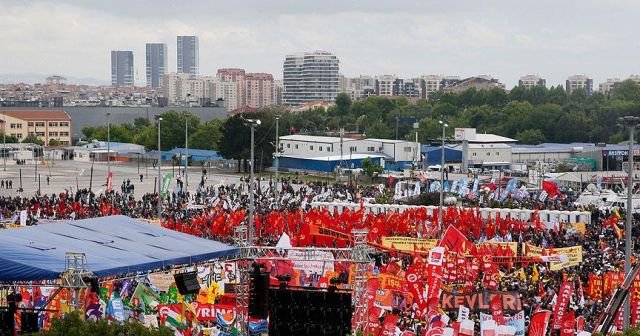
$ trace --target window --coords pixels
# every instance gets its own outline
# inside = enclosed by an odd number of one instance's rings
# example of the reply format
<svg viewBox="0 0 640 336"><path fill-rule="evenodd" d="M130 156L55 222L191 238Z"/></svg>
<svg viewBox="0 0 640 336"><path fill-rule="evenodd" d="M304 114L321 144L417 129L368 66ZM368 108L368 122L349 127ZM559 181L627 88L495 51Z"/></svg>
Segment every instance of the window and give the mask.
<svg viewBox="0 0 640 336"><path fill-rule="evenodd" d="M375 151L375 147L367 147L367 149L370 153L371 152Z"/></svg>
<svg viewBox="0 0 640 336"><path fill-rule="evenodd" d="M44 127L45 125L45 123L43 122L36 122L35 125L35 127Z"/></svg>
<svg viewBox="0 0 640 336"><path fill-rule="evenodd" d="M295 146L295 149L298 149L299 147L297 143Z"/></svg>
<svg viewBox="0 0 640 336"><path fill-rule="evenodd" d="M287 148L291 148L290 144L287 144Z"/></svg>
<svg viewBox="0 0 640 336"><path fill-rule="evenodd" d="M14 136L18 139L22 139L23 138L23 134L22 133L18 133Z"/></svg>
<svg viewBox="0 0 640 336"><path fill-rule="evenodd" d="M24 126L20 123L11 123L10 126L11 129L22 129L22 126Z"/></svg>
<svg viewBox="0 0 640 336"><path fill-rule="evenodd" d="M59 123L60 127L67 127L69 126L69 122L61 122Z"/></svg>
<svg viewBox="0 0 640 336"><path fill-rule="evenodd" d="M45 136L45 132L35 132L35 135L40 137L44 137Z"/></svg>
<svg viewBox="0 0 640 336"><path fill-rule="evenodd" d="M49 127L58 127L58 122L49 122Z"/></svg>
<svg viewBox="0 0 640 336"><path fill-rule="evenodd" d="M28 122L28 127L33 127L34 125L34 123L32 122Z"/></svg>
<svg viewBox="0 0 640 336"><path fill-rule="evenodd" d="M52 137L56 137L58 136L58 132L49 132L49 136Z"/></svg>
<svg viewBox="0 0 640 336"><path fill-rule="evenodd" d="M355 146L351 146L350 148L350 152L357 152L357 147Z"/></svg>
<svg viewBox="0 0 640 336"><path fill-rule="evenodd" d="M331 151L331 147L327 146L326 149L327 152L330 152Z"/></svg>
<svg viewBox="0 0 640 336"><path fill-rule="evenodd" d="M499 156L499 152L495 152L497 153L494 155Z"/></svg>
<svg viewBox="0 0 640 336"><path fill-rule="evenodd" d="M313 145L310 145L310 150L313 150L314 149Z"/></svg>
<svg viewBox="0 0 640 336"><path fill-rule="evenodd" d="M323 147L321 146L319 146L319 151L323 151Z"/></svg>
<svg viewBox="0 0 640 336"><path fill-rule="evenodd" d="M62 136L69 136L69 132L59 132L59 135Z"/></svg>
<svg viewBox="0 0 640 336"><path fill-rule="evenodd" d="M405 153L410 152L412 152L412 147L404 147L404 151Z"/></svg>
<svg viewBox="0 0 640 336"><path fill-rule="evenodd" d="M490 156L490 152L485 153L488 155L486 156Z"/></svg>
<svg viewBox="0 0 640 336"><path fill-rule="evenodd" d="M474 152L473 154L472 152L472 156L475 157L477 153Z"/></svg>

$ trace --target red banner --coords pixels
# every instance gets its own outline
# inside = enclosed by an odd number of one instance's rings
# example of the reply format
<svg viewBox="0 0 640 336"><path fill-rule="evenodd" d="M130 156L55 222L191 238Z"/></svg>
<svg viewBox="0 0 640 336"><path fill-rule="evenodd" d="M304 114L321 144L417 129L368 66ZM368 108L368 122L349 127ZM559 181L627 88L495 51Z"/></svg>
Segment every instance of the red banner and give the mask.
<svg viewBox="0 0 640 336"><path fill-rule="evenodd" d="M422 274L422 263L414 262L407 270L405 276L407 283L409 289L414 298L414 302L418 305L418 309L420 313L420 315L424 314L427 307L427 299L423 295L423 286L419 274Z"/></svg>
<svg viewBox="0 0 640 336"><path fill-rule="evenodd" d="M566 312L569 305L572 291L572 286L570 282L565 282L560 288L557 298L553 313L554 317L552 327L554 329L561 329L564 316Z"/></svg>
<svg viewBox="0 0 640 336"><path fill-rule="evenodd" d="M112 172L109 172L108 175L106 183L106 192L110 192L112 189Z"/></svg>
<svg viewBox="0 0 640 336"><path fill-rule="evenodd" d="M542 310L533 314L531 318L528 333L529 336L544 336L547 334L546 331L550 320L551 312L547 310Z"/></svg>
<svg viewBox="0 0 640 336"><path fill-rule="evenodd" d="M505 325L505 321L503 313L502 301L500 297L496 295L491 299L490 306L490 310L491 308L493 318L497 325Z"/></svg>
<svg viewBox="0 0 640 336"><path fill-rule="evenodd" d="M193 302L191 304L196 312L197 317L199 321L216 321L216 314L218 313L225 314L231 312L235 312L235 308L233 305L209 304L204 304ZM181 311L183 305L179 304L171 304L167 305L159 305L158 308L159 315L162 316L166 315L169 310Z"/></svg>
<svg viewBox="0 0 640 336"><path fill-rule="evenodd" d="M575 315L574 311L571 311L564 315L562 322L561 332L561 336L574 336L575 334L576 326L576 322Z"/></svg>

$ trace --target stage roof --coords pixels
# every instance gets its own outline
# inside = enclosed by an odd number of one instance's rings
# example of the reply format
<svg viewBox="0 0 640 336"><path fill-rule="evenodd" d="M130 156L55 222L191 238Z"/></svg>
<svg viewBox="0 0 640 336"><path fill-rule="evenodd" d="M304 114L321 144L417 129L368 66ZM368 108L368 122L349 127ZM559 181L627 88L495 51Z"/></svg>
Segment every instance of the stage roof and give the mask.
<svg viewBox="0 0 640 336"><path fill-rule="evenodd" d="M74 221L68 220L28 227L0 230L0 281L25 281L58 279L65 268L65 252L85 253L88 270L101 277L137 272L144 272L173 265L194 263L236 254L239 248L167 229L125 216L110 216Z"/></svg>

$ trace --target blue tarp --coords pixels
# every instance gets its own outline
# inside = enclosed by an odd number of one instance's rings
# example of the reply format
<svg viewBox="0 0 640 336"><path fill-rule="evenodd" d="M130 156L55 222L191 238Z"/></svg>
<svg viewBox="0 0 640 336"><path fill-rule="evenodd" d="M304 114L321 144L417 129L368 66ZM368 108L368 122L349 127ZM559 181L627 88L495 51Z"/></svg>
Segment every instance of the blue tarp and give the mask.
<svg viewBox="0 0 640 336"><path fill-rule="evenodd" d="M143 272L179 264L193 263L236 254L239 248L210 240L174 231L125 216L110 216L74 221L69 220L29 227L0 230L0 281L25 281L58 279L65 268L65 252L85 253L88 270L101 277L137 272Z"/></svg>

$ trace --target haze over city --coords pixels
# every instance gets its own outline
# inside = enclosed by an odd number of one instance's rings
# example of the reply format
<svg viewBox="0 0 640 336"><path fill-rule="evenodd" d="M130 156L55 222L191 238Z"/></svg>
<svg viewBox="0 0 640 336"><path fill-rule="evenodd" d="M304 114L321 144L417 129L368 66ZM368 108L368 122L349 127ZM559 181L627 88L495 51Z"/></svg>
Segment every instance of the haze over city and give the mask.
<svg viewBox="0 0 640 336"><path fill-rule="evenodd" d="M200 74L215 74L218 68L239 67L248 71L272 73L275 78L282 78L282 66L285 55L302 51L327 50L340 58L340 72L346 76L393 74L408 78L428 74L471 76L487 74L499 79L509 88L516 86L519 76L535 73L546 78L548 86L563 84L568 75L587 74L597 83L613 77L624 78L640 72L637 60L640 44L634 34L640 1L583 1L576 3L549 1L524 2L502 1L459 1L451 2L429 1L346 1L332 0L320 2L280 1L258 1L206 3L188 0L179 2L160 0L152 4L118 0L105 2L61 1L52 2L3 0L0 15L0 43L5 51L0 58L0 74L36 73L45 75L56 74L81 78L91 78L110 83L110 50L133 50L137 85L145 85L145 42L167 42L170 73L176 71L176 35L197 35L200 40Z"/></svg>

